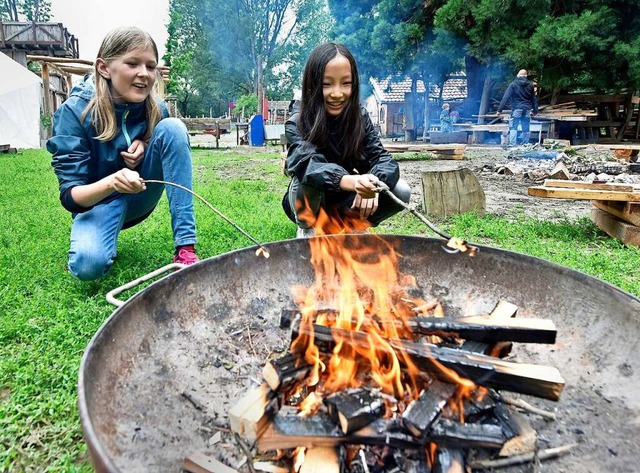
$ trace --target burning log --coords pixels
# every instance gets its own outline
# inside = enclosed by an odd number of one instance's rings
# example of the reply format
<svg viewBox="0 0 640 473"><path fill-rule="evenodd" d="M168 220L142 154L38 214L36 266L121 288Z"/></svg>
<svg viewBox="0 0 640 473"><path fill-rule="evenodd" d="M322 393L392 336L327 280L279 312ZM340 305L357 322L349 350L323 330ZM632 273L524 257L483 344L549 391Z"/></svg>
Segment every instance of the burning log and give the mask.
<svg viewBox="0 0 640 473"><path fill-rule="evenodd" d="M437 367L434 361L479 385L499 389L507 390L554 400L558 400L564 386L564 381L556 367L508 362L484 355L471 353L466 351L394 339L385 340L394 350L406 353L419 368L430 372L445 382L450 379L445 372ZM294 328L292 332L294 340L301 334L314 337L314 342L320 351L326 354L331 353L335 345L334 337L339 339L345 344L366 348L370 345L367 333L331 328L315 324L312 330L306 330L299 326Z"/></svg>
<svg viewBox="0 0 640 473"><path fill-rule="evenodd" d="M453 335L458 338L487 343L503 341L509 341L525 343L540 343L553 344L556 340L557 331L553 322L549 319L510 319L497 322L490 316L475 316L452 319L433 317L415 317L416 330L420 333L427 335L437 335L442 337Z"/></svg>
<svg viewBox="0 0 640 473"><path fill-rule="evenodd" d="M366 389L359 388L337 392L324 399L324 404L327 406L329 414L335 422L338 422L344 434L349 434L364 427L377 419L381 418L385 410L385 406L381 397Z"/></svg>
<svg viewBox="0 0 640 473"><path fill-rule="evenodd" d="M258 440L257 444L259 451L264 451L302 447L314 447L318 446L331 447L342 444L388 445L400 448L416 448L420 446L420 442L404 432L398 422L386 419L378 419L362 429L347 435L329 418L328 414L321 412L309 417L302 417L295 415L295 410L284 406L274 417L265 431Z"/></svg>
<svg viewBox="0 0 640 473"><path fill-rule="evenodd" d="M429 440L438 444L451 447L466 448L475 448L498 449L502 448L506 440L501 427L493 424L460 423L447 419L441 419L433 427L431 431L428 435Z"/></svg>
<svg viewBox="0 0 640 473"><path fill-rule="evenodd" d="M265 366L262 373L264 379L272 390L279 391L288 387L305 378L309 373L311 369L311 365L306 362L303 357L289 354L281 358L269 361Z"/></svg>
<svg viewBox="0 0 640 473"><path fill-rule="evenodd" d="M456 386L435 380L421 393L419 398L411 402L403 414L402 419L403 424L415 437L420 437L428 432L432 425L438 417L448 400L455 392Z"/></svg>

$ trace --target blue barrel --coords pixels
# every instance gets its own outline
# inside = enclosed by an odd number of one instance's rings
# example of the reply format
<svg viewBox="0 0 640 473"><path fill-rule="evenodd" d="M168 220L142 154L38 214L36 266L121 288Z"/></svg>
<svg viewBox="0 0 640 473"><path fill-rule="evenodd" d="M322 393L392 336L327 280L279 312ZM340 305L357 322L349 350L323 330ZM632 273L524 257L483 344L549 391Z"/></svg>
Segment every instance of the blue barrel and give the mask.
<svg viewBox="0 0 640 473"><path fill-rule="evenodd" d="M253 116L249 121L249 141L251 146L264 146L265 136L263 116L259 114Z"/></svg>

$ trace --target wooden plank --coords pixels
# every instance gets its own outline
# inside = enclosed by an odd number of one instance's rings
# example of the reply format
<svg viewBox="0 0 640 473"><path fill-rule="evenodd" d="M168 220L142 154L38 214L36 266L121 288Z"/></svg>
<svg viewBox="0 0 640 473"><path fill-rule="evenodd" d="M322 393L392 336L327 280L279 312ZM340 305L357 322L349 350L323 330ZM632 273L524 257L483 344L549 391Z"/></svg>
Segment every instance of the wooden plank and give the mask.
<svg viewBox="0 0 640 473"><path fill-rule="evenodd" d="M548 319L510 319L499 321L493 320L491 316L475 316L471 317L450 318L434 317L416 317L410 323L417 323L417 331L422 334L444 336L448 334L460 338L484 342L512 341L523 343L541 343L554 344L556 340L557 330L552 320Z"/></svg>
<svg viewBox="0 0 640 473"><path fill-rule="evenodd" d="M528 188L528 195L545 198L571 199L580 200L596 200L619 201L625 201L640 202L640 192L623 192L599 190L579 189L572 189L556 187L534 186Z"/></svg>
<svg viewBox="0 0 640 473"><path fill-rule="evenodd" d="M268 362L263 369L263 378L273 391L278 391L289 386L306 377L312 367L310 364L305 361L303 357L290 354L288 354L283 357Z"/></svg>
<svg viewBox="0 0 640 473"><path fill-rule="evenodd" d="M612 215L604 211L597 208L591 210L590 218L599 228L612 237L617 239L626 244L636 246L640 246L640 226L636 226L623 221Z"/></svg>
<svg viewBox="0 0 640 473"><path fill-rule="evenodd" d="M229 416L230 426L233 432L240 434L244 434L243 424L242 423L243 415L250 409L257 404L261 404L264 408L267 403L267 397L270 391L270 389L265 382L258 387L247 392L233 407L229 412Z"/></svg>
<svg viewBox="0 0 640 473"><path fill-rule="evenodd" d="M447 419L441 418L428 435L427 438L432 442L450 447L467 448L501 449L506 440L501 427L497 425L489 424L460 423Z"/></svg>
<svg viewBox="0 0 640 473"><path fill-rule="evenodd" d="M457 387L452 384L444 383L434 379L431 384L420 394L419 398L412 401L404 411L402 417L403 424L414 436L419 437L426 435L431 427L438 417L445 406L448 400L455 392Z"/></svg>
<svg viewBox="0 0 640 473"><path fill-rule="evenodd" d="M592 204L599 209L604 211L620 219L636 226L640 226L640 203L628 202L604 201L593 200Z"/></svg>
<svg viewBox="0 0 640 473"><path fill-rule="evenodd" d="M579 189L615 191L622 192L633 192L640 191L640 187L632 185L601 183L594 183L582 181L556 180L557 179L546 179L543 185L546 187Z"/></svg>
<svg viewBox="0 0 640 473"><path fill-rule="evenodd" d="M329 414L335 422L339 424L344 434L349 434L364 427L377 419L381 418L385 411L385 405L383 399L376 393L364 388L353 388L334 393L324 399L324 404L327 406Z"/></svg>
<svg viewBox="0 0 640 473"><path fill-rule="evenodd" d="M483 386L528 394L553 400L558 400L564 387L564 379L555 367L505 361L484 355L423 343L419 343L396 339L385 339L391 349L405 352L420 369L430 372L443 381L450 381L450 376L434 364L434 359L439 364L476 383ZM314 324L313 329L314 342L322 353L331 353L335 345L334 338L340 339L345 346L350 345L369 347L368 335L362 332L337 329ZM308 337L312 332L297 326L292 331L293 341L301 334Z"/></svg>
<svg viewBox="0 0 640 473"><path fill-rule="evenodd" d="M299 469L299 473L340 473L341 469L341 463L336 447L314 447L306 449L304 461Z"/></svg>
<svg viewBox="0 0 640 473"><path fill-rule="evenodd" d="M190 473L237 473L237 471L214 458L201 453L195 453L186 457L183 463L183 470Z"/></svg>

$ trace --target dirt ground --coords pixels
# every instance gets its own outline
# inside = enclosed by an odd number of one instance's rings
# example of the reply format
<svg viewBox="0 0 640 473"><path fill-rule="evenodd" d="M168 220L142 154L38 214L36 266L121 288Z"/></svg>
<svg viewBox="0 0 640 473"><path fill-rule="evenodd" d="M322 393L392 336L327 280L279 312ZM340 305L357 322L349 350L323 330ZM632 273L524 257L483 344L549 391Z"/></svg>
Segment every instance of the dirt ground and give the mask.
<svg viewBox="0 0 640 473"><path fill-rule="evenodd" d="M395 155L399 161L401 172L401 177L407 181L414 191L411 202L421 206L421 175L423 171L448 170L466 168L470 169L477 178L485 193L487 213L502 216L508 216L517 213L523 213L527 216L547 220L576 219L589 216L591 202L584 200L554 199L547 199L529 196L527 192L527 188L536 184L536 182L521 176L500 174L496 173L495 169L508 164L512 164L513 160L507 159L507 152L499 147L478 147L466 147L464 160L444 160L406 161L402 160L402 154ZM541 166L552 166L550 162L545 163L541 162Z"/></svg>

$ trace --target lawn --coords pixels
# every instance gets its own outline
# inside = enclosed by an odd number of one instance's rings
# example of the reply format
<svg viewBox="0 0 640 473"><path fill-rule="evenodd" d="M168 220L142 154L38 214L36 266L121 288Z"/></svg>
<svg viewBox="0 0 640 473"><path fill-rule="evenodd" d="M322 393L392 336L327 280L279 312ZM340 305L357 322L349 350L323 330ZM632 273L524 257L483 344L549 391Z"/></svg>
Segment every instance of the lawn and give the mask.
<svg viewBox="0 0 640 473"><path fill-rule="evenodd" d="M59 205L56 179L51 169L49 153L39 150L0 156L0 265L0 467L0 471L91 471L76 409L76 385L80 359L90 338L114 309L104 298L108 291L170 262L173 249L166 200L162 200L157 210L143 223L121 234L118 258L109 276L95 282L77 282L65 272L71 216ZM575 222L550 223L515 214L505 218L467 214L438 223L448 232L474 242L534 255L594 275L640 297L640 249L625 246L603 234L586 219ZM279 153L226 150L194 150L195 181L194 190L262 243L295 237L295 228L282 213L280 201L288 180L280 172ZM197 200L196 205L200 256L205 258L250 245L248 241ZM382 233L430 235L421 222L406 211L380 226L376 231Z"/></svg>

